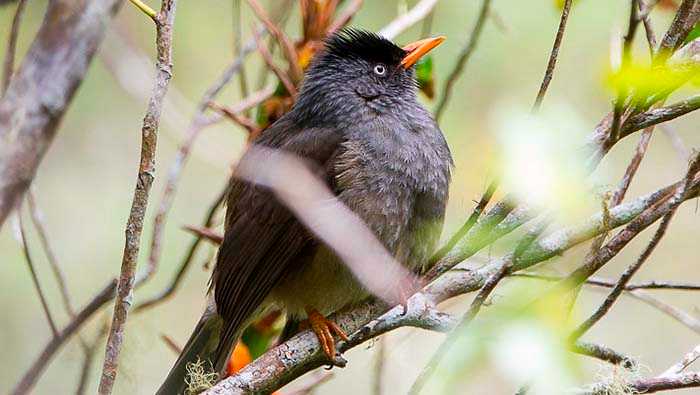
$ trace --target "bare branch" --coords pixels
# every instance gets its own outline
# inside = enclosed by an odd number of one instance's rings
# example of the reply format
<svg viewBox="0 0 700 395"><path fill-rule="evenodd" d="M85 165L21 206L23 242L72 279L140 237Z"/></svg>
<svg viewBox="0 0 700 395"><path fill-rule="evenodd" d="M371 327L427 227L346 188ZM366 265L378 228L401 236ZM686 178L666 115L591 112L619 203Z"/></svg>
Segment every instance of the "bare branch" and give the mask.
<svg viewBox="0 0 700 395"><path fill-rule="evenodd" d="M144 311L148 308L163 302L172 296L179 286L191 264L199 247L203 241L203 237L197 236L192 242L175 276L165 289L155 296L135 306L134 311L136 313ZM227 195L228 191L228 184L226 184L209 208L202 225L205 228L212 226L216 213Z"/></svg>
<svg viewBox="0 0 700 395"><path fill-rule="evenodd" d="M447 103L451 96L454 85L459 76L463 71L465 65L470 58L476 48L482 32L484 24L489 14L489 9L491 0L482 0L482 5L470 37L465 47L461 51L457 61L454 67L451 71L448 76L441 96L434 112L436 120L439 120L446 107Z"/></svg>
<svg viewBox="0 0 700 395"><path fill-rule="evenodd" d="M607 362L614 365L620 365L628 369L633 369L638 365L637 362L630 357L619 353L616 351L606 346L592 343L577 341L570 346L570 350L575 353L588 356L594 358Z"/></svg>
<svg viewBox="0 0 700 395"><path fill-rule="evenodd" d="M624 288L625 291L640 290L672 290L695 291L700 291L700 284L696 284L681 282L652 280L650 281L646 281L628 284ZM551 276L533 273L520 272L510 274L511 277L527 278L553 282L562 280L565 277L557 276ZM589 277L585 283L590 285L608 288L612 288L618 283L614 280L597 277Z"/></svg>
<svg viewBox="0 0 700 395"><path fill-rule="evenodd" d="M533 107L533 112L539 110L550 83L552 79L557 60L560 47L562 43L565 30L573 0L566 0L562 8L562 12L558 28L548 62L544 77L536 97Z"/></svg>
<svg viewBox="0 0 700 395"><path fill-rule="evenodd" d="M60 291L64 306L66 311L71 318L74 318L75 312L71 300L66 281L65 276L54 251L48 238L48 234L43 220L43 216L36 203L34 196L30 188L27 194L28 207L33 224L48 260L50 266L52 270Z"/></svg>
<svg viewBox="0 0 700 395"><path fill-rule="evenodd" d="M251 141L255 139L261 131L261 128L254 121L235 111L233 111L227 107L218 104L214 102L209 102L208 107L223 115L232 121L245 129L248 133L248 141Z"/></svg>
<svg viewBox="0 0 700 395"><path fill-rule="evenodd" d="M41 303L44 314L54 337L58 336L58 330L47 302L47 299L42 288L37 275L35 266L29 250L24 223L20 211L17 211L17 217L21 243L24 256L31 275L32 281Z"/></svg>
<svg viewBox="0 0 700 395"><path fill-rule="evenodd" d="M700 372L694 372L665 377L645 378L634 380L620 384L615 384L615 388L619 388L621 385L631 393L644 394L687 388L700 387ZM599 383L591 386L591 389L575 393L578 395L605 395L610 394L613 387L611 383Z"/></svg>
<svg viewBox="0 0 700 395"><path fill-rule="evenodd" d="M78 311L76 315L58 334L50 340L15 387L11 393L13 395L20 395L29 393L32 389L39 377L44 371L51 360L60 347L77 332L88 319L104 305L115 297L117 281L113 280L98 293L82 310Z"/></svg>
<svg viewBox="0 0 700 395"><path fill-rule="evenodd" d="M665 122L672 120L696 110L700 107L700 95L696 95L682 101L666 106L649 110L645 112L630 117L621 130L620 137L624 137L636 131Z"/></svg>
<svg viewBox="0 0 700 395"><path fill-rule="evenodd" d="M209 228L201 227L190 225L186 225L182 228L188 231L199 237L207 240L213 243L218 245L223 242L223 236L220 234Z"/></svg>
<svg viewBox="0 0 700 395"><path fill-rule="evenodd" d="M125 333L125 328L128 312L131 306L136 273L136 268L144 220L151 187L155 176L155 159L158 131L162 106L172 74L172 31L175 15L177 0L162 0L161 9L155 19L157 29L156 44L157 50L156 75L153 92L143 121L141 155L133 201L125 233L126 238L112 322L108 336L102 373L98 392L102 395L111 394L118 368L118 360Z"/></svg>
<svg viewBox="0 0 700 395"><path fill-rule="evenodd" d="M660 300L646 292L638 290L629 292L629 295L634 298L644 302L649 305L661 311L670 317L674 319L695 332L700 334L700 321L686 312Z"/></svg>
<svg viewBox="0 0 700 395"><path fill-rule="evenodd" d="M612 306L622 293L628 283L650 256L663 237L678 207L682 202L687 193L694 176L700 169L700 155L696 155L694 159L689 166L683 187L678 189L671 201L669 207L653 237L635 263L628 267L604 301L593 314L578 327L573 332L570 336L569 340L574 341L581 337L586 332L606 314L608 313Z"/></svg>
<svg viewBox="0 0 700 395"><path fill-rule="evenodd" d="M682 4L680 5L673 21L662 41L659 48L660 57L659 61L663 61L674 51L679 48L693 27L700 19L700 1L694 0L684 0Z"/></svg>
<svg viewBox="0 0 700 395"><path fill-rule="evenodd" d="M378 34L392 40L401 33L429 15L439 0L420 0L412 9L396 18L378 32Z"/></svg>
<svg viewBox="0 0 700 395"><path fill-rule="evenodd" d="M300 66L298 57L293 43L286 35L271 19L257 0L246 0L258 18L265 25L267 29L277 40L289 64L289 70L293 81L299 81L303 74ZM258 43L258 47L260 48L262 44Z"/></svg>
<svg viewBox="0 0 700 395"><path fill-rule="evenodd" d="M151 19L157 24L158 24L157 15L156 11L142 1L140 0L129 0L132 4Z"/></svg>
<svg viewBox="0 0 700 395"><path fill-rule="evenodd" d="M353 0L336 19L331 25L328 29L327 33L331 34L347 25L357 13L363 5L364 1L362 0Z"/></svg>
<svg viewBox="0 0 700 395"><path fill-rule="evenodd" d="M664 377L671 377L674 375L681 373L693 363L700 358L700 345L698 345L683 357L683 359L669 368L663 373L659 376Z"/></svg>
<svg viewBox="0 0 700 395"><path fill-rule="evenodd" d="M280 81L284 86L287 91L292 97L296 97L297 93L297 90L291 78L285 72L275 65L271 54L268 50L265 45L262 41L259 35L254 34L255 41L259 52L260 53L268 68L278 77Z"/></svg>
<svg viewBox="0 0 700 395"><path fill-rule="evenodd" d="M11 210L17 206L32 180L41 160L54 137L61 119L83 78L96 50L102 39L106 26L121 4L120 0L93 0L78 8L71 2L50 2L44 19L52 23L43 23L22 64L15 74L0 102L0 229Z"/></svg>
<svg viewBox="0 0 700 395"><path fill-rule="evenodd" d="M169 169L165 185L154 221L153 231L151 237L149 257L146 267L137 277L137 283L142 283L150 278L157 271L161 253L163 235L168 213L172 206L180 177L195 143L201 132L204 128L221 120L222 116L217 114L208 118L204 113L208 107L208 103L214 99L230 81L236 73L240 71L246 56L256 50L255 40L250 40L242 50L241 55L230 64L207 90L197 105L196 113L188 127L184 141L180 144L174 160ZM241 111L245 109L254 107L272 94L272 89L261 91L251 96L250 101L244 100L236 110ZM266 29L261 32L266 34Z"/></svg>
<svg viewBox="0 0 700 395"><path fill-rule="evenodd" d="M2 97L7 89L11 80L14 68L14 63L16 52L16 48L22 16L26 7L26 0L19 0L16 9L11 26L4 58L2 80L2 84L0 87L0 97Z"/></svg>
<svg viewBox="0 0 700 395"><path fill-rule="evenodd" d="M469 309L463 316L461 321L442 343L421 372L409 390L409 394L419 394L426 383L433 374L445 354L447 354L458 336L463 333L466 328L477 315L487 298L500 281L507 275L511 267L511 262L505 261L494 274L490 276L472 302Z"/></svg>
<svg viewBox="0 0 700 395"><path fill-rule="evenodd" d="M493 180L489 185L477 204L472 213L465 223L450 239L446 244L442 247L431 257L430 264L431 268L436 263L447 255L457 244L461 240L465 237L476 223L490 201L498 186L498 181Z"/></svg>

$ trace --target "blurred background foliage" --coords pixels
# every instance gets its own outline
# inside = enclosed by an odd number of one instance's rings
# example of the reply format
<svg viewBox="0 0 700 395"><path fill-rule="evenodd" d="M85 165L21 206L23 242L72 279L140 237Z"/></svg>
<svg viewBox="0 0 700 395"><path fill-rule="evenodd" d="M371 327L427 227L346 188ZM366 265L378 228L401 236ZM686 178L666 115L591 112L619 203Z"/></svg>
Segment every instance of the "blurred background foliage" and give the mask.
<svg viewBox="0 0 700 395"><path fill-rule="evenodd" d="M450 235L466 218L492 175L499 171L523 170L521 161L537 156L539 169L550 170L557 180L575 184L571 152L611 108L610 84L623 83L609 72L611 36L626 28L629 1L575 0L553 82L543 105L544 121L532 125L522 121L539 87L559 19L561 0L496 0L477 49L458 82L441 124L456 161L444 237ZM65 271L75 306L80 306L118 272L139 150L141 121L145 108L144 100L130 92L150 91L152 68L132 59L133 49L153 57L153 25L136 10L125 3L62 124L59 134L40 168L33 186L56 252ZM436 378L446 379L428 389L437 393L501 394L515 392L524 369L550 373L551 366L563 367L561 379L577 385L596 379L600 363L572 355L546 354L553 329L538 312L523 319L487 308L482 322L464 339L458 356ZM147 218L152 219L168 169L200 97L233 57L233 2L222 0L180 1L175 29L174 75L158 147L158 172ZM185 282L174 298L145 314L131 315L116 390L120 394L152 394L176 357L160 337L166 335L183 345L201 312L210 272L202 268L215 254L214 246L201 249ZM192 236L180 228L186 224L198 224L230 173L231 164L245 146L246 132L229 122L204 130L185 171L166 227L161 267L153 280L136 292L136 301L149 298L169 282ZM7 225L0 234L0 342L4 354L0 362L0 393L8 391L38 353L50 335L12 227ZM664 369L697 342L697 334L637 301L624 298L586 337L636 357L651 370ZM514 186L528 196L538 188L546 204L562 202L563 221L578 221L600 208L598 192L612 189L621 176L638 138L638 134L618 143L595 173L594 185L567 185L562 194L552 192L552 179L534 179L534 173L513 173ZM637 279L700 280L700 258L697 242L700 231L696 201L682 206L667 236ZM400 329L383 338L386 359L383 380L385 393L404 393L443 336L412 329ZM435 9L431 32L449 37L431 56L435 93L439 91L473 25L480 1L441 0ZM627 196L633 197L676 181L686 168L668 139L659 129ZM367 393L374 384L370 366L377 349L371 345L348 352L349 366L317 389L319 393L348 394ZM76 387L83 356L76 340L62 350L36 387L36 393L72 393ZM367 1L351 24L376 31L413 4L413 0ZM61 323L68 319L33 230L28 238L39 267L40 278L50 296L52 310ZM20 33L18 59L24 54L42 20L47 1L29 1ZM700 147L699 116L697 112L669 123L689 147ZM615 276L634 259L651 234L647 231L601 271L603 275ZM660 297L699 316L697 294L669 291ZM553 271L563 273L579 264L588 247L582 245L558 260ZM573 317L586 317L604 294L585 290ZM663 33L673 15L666 0L651 16L658 35ZM542 282L512 279L497 294L542 288ZM249 84L255 86L263 63L253 55L245 62ZM291 37L300 37L299 8L294 6L285 28ZM0 37L7 37L14 7L0 7ZM241 96L234 80L216 102L234 105ZM256 20L249 7L242 6L245 43ZM397 37L398 44L418 39L423 29L420 23ZM649 58L641 30L633 52L636 60ZM470 295L445 303L446 310L464 311ZM87 327L86 333L97 332L111 310L111 305ZM481 254L485 257L499 252L514 239L510 237ZM698 87L687 86L675 93L669 102L685 97ZM262 1L268 11L279 7L283 0ZM89 391L96 389L98 369L94 368ZM151 220L144 233L143 245L150 242ZM103 346L99 346L96 360L102 360ZM147 248L142 248L141 265L145 262ZM1 39L0 53L4 53L6 40ZM423 95L427 107L435 104Z"/></svg>

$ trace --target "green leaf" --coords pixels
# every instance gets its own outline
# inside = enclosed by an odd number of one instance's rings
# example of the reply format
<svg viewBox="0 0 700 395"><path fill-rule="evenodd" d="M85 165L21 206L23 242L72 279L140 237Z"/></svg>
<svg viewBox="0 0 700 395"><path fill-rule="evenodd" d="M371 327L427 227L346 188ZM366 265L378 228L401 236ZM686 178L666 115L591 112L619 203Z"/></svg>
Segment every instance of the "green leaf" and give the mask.
<svg viewBox="0 0 700 395"><path fill-rule="evenodd" d="M434 94L434 70L432 57L428 55L421 58L416 64L416 77L419 85L419 89L429 98L433 98Z"/></svg>
<svg viewBox="0 0 700 395"><path fill-rule="evenodd" d="M696 23L694 27L688 35L685 41L684 40L684 44L688 43L700 37L700 22Z"/></svg>

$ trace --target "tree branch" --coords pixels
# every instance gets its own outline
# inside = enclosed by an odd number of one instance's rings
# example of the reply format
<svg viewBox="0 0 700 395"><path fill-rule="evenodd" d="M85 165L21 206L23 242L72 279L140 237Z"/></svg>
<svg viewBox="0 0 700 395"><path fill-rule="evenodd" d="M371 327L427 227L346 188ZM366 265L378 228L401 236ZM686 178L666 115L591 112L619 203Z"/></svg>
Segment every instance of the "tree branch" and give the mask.
<svg viewBox="0 0 700 395"><path fill-rule="evenodd" d="M488 15L491 0L482 0L482 4L473 29L466 46L462 50L454 67L451 71L448 76L441 96L434 112L436 120L439 120L444 111L451 96L454 85L459 76L463 71L465 65L470 58L476 48L481 35L482 30Z"/></svg>
<svg viewBox="0 0 700 395"><path fill-rule="evenodd" d="M420 0L412 9L396 18L379 31L378 34L389 39L393 39L401 33L428 16L439 0Z"/></svg>
<svg viewBox="0 0 700 395"><path fill-rule="evenodd" d="M156 42L157 51L156 74L153 91L143 123L141 153L140 162L131 210L125 232L126 238L112 322L108 336L102 373L99 388L99 394L104 395L111 394L118 368L118 360L125 333L125 327L128 314L132 301L138 255L140 248L141 235L151 187L155 176L155 160L158 130L163 102L172 74L172 31L175 15L177 0L162 0L161 9L155 19L157 31Z"/></svg>
<svg viewBox="0 0 700 395"><path fill-rule="evenodd" d="M533 112L539 110L550 83L552 79L557 60L560 47L562 43L565 30L573 0L566 0L562 8L562 12L559 25L550 55L544 77L536 97L533 107Z"/></svg>
<svg viewBox="0 0 700 395"><path fill-rule="evenodd" d="M19 29L24 11L26 7L26 0L19 0L16 9L12 22L4 59L2 78L2 83L0 86L0 97L2 97L8 88L13 72L17 41L19 33Z"/></svg>
<svg viewBox="0 0 700 395"><path fill-rule="evenodd" d="M102 40L106 26L121 4L120 0L93 0L78 8L71 2L50 1L43 23L22 64L15 74L0 102L0 229L4 223L10 211L17 206L30 184L43 157L54 137L61 120L85 74L97 48Z"/></svg>

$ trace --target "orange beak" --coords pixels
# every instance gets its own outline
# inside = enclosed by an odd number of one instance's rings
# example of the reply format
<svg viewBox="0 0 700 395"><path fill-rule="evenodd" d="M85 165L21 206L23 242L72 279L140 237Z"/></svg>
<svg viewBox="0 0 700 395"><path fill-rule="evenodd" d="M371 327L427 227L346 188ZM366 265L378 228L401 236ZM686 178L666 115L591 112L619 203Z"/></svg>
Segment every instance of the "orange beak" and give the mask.
<svg viewBox="0 0 700 395"><path fill-rule="evenodd" d="M439 36L437 37L429 38L410 43L402 48L409 53L402 59L401 64L406 70L412 66L423 56L443 42L447 38L444 36Z"/></svg>

